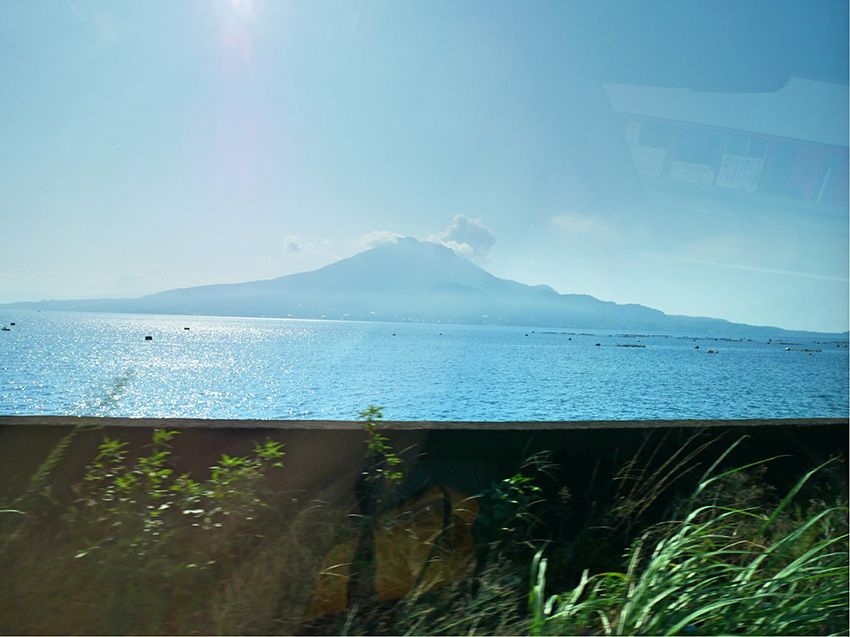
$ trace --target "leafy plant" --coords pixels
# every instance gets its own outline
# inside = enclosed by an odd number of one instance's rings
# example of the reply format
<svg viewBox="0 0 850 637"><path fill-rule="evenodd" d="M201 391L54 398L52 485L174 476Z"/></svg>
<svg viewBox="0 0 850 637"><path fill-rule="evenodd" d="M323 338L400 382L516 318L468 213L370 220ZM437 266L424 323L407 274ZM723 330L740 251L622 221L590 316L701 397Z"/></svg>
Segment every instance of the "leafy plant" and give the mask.
<svg viewBox="0 0 850 637"><path fill-rule="evenodd" d="M543 479L549 476L555 465L551 462L549 452L544 451L532 455L525 459L517 472L493 486L488 498L490 503L489 521L493 528L496 540L512 540L524 543L533 538L535 530L541 521L537 510L546 502L541 484Z"/></svg>
<svg viewBox="0 0 850 637"><path fill-rule="evenodd" d="M257 517L267 505L263 485L267 472L282 466L282 444L272 441L256 444L251 455L237 457L223 455L211 469L208 479L198 481L186 474L178 474L173 470L172 445L178 431L154 430L147 454L130 463L127 442L108 438L104 439L76 491L78 498L67 514L70 549L74 547L75 569L81 574L87 573L95 589L102 587L102 624L120 632L144 628L152 633L160 631L171 604L178 602L189 608L204 605L204 600L183 595L160 600L158 591L172 588L185 591L198 587L214 587L218 576L232 568L233 553L248 540L240 538L238 531Z"/></svg>
<svg viewBox="0 0 850 637"><path fill-rule="evenodd" d="M364 429L367 435L367 480L375 482L396 482L401 480L403 476L402 472L398 469L402 461L393 451L388 438L378 431L378 421L383 419L383 408L371 404L364 410L359 412L358 419L362 420Z"/></svg>
<svg viewBox="0 0 850 637"><path fill-rule="evenodd" d="M210 470L210 477L198 483L187 474L176 475L171 465L172 442L179 432L157 428L153 433L148 455L140 456L132 466L127 464L127 442L105 438L76 491L79 496L76 507L71 511L72 521L90 527L105 523L107 530L97 543L112 541L128 531L141 533L144 538L156 538L175 530L194 528L208 529L221 527L224 519L232 516L250 520L253 510L264 505L259 488L269 470L282 468L283 444L269 440L255 446L252 455L234 457L224 454Z"/></svg>
<svg viewBox="0 0 850 637"><path fill-rule="evenodd" d="M267 486L266 477L282 465L282 444L270 440L256 445L246 456L221 456L203 479L176 472L172 446L178 431L154 430L150 444L139 454L124 441L108 437L102 440L81 481L71 489L76 498L69 507L51 498L27 498L3 517L3 540L0 544L0 569L17 574L5 585L0 600L0 632L47 634L57 632L106 634L216 632L220 626L261 626L260 632L269 628L269 616L279 604L274 592L263 596L250 593L242 583L244 570L264 565L262 573L252 572L252 580L279 579L284 563L275 557L280 549L297 544L287 530L301 517L285 518L282 510L269 504L281 501ZM304 559L289 560L307 573L309 558L319 548L311 546ZM36 476L49 489L52 471L40 467ZM244 606L258 610L245 618ZM275 582L277 593L287 585Z"/></svg>
<svg viewBox="0 0 850 637"><path fill-rule="evenodd" d="M350 575L347 587L347 599L351 605L370 605L375 603L376 552L374 536L379 510L391 497L393 488L401 481L403 474L398 468L402 460L395 454L386 436L378 431L378 421L383 418L382 408L371 404L358 414L358 418L363 421L363 425L366 436L366 455L363 471L355 486L355 492L359 514L358 536L354 553L351 559Z"/></svg>

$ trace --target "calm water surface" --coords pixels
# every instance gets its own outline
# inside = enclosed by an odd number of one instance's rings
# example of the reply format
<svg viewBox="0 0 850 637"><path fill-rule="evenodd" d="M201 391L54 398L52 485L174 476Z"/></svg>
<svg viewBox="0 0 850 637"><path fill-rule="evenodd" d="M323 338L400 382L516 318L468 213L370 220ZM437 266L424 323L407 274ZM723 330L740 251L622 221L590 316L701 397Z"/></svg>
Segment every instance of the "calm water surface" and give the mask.
<svg viewBox="0 0 850 637"><path fill-rule="evenodd" d="M17 324L8 332L0 332L0 415L55 414L167 417L294 419L351 419L369 403L384 405L386 418L402 420L522 420L795 417L846 417L848 413L848 343L819 339L793 339L793 343L768 343L766 339L734 342L680 335L638 336L588 330L317 321L10 311L0 311L0 325Z"/></svg>

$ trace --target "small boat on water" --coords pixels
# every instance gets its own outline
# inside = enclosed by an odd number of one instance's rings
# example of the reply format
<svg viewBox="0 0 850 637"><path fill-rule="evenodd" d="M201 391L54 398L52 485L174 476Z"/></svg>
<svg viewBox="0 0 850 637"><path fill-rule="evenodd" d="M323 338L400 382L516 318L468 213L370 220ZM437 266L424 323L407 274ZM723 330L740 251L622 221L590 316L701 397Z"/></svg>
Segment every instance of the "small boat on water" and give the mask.
<svg viewBox="0 0 850 637"><path fill-rule="evenodd" d="M0 330L5 331L11 331L11 329L9 327L3 326Z"/></svg>

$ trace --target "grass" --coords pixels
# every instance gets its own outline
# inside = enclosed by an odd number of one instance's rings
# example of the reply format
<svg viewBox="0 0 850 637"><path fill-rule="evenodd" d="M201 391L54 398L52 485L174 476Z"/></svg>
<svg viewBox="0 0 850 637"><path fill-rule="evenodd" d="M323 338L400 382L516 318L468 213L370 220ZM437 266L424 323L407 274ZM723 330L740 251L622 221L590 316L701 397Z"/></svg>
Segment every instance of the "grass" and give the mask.
<svg viewBox="0 0 850 637"><path fill-rule="evenodd" d="M770 461L724 469L739 440L699 477L695 458L707 448L699 441L688 442L672 457L656 460L648 447L620 466L606 505L594 509L572 527L557 521L579 513L549 454L531 454L521 467L472 497L439 487L400 502L397 490L404 473L387 439L367 425L363 485L369 499L353 512L301 494L273 492L265 478L285 468L284 448L273 442L260 443L245 457L222 456L201 480L177 473L171 447L176 431L156 430L145 453L133 460L124 442L105 438L68 506L49 498L50 475L69 442L63 441L40 468L25 495L0 507L0 568L6 574L0 592L0 633L7 634L600 634L846 634L848 627L848 537L845 475L837 463L814 467L778 496L763 478ZM317 594L336 589L341 599L317 606ZM354 558L373 562L354 579ZM671 490L688 478L695 487L689 492ZM369 424L381 416L375 411L363 413Z"/></svg>
<svg viewBox="0 0 850 637"><path fill-rule="evenodd" d="M809 515L793 507L793 498L820 468L807 473L772 511L711 504L697 504L710 486L742 469L702 480L692 500L694 506L678 521L665 524L659 538L648 532L631 546L627 570L588 576L586 571L575 589L552 596L543 604L546 560L539 557L532 568L535 584L531 592L531 634L677 635L682 634L718 635L722 634L787 635L845 634L847 630L848 597L847 506L827 507Z"/></svg>

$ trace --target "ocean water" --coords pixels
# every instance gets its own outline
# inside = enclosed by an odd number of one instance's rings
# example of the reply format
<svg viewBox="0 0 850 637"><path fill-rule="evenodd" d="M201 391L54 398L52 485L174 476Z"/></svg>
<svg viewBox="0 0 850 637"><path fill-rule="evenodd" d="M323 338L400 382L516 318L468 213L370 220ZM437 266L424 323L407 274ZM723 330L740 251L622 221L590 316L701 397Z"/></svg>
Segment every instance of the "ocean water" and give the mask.
<svg viewBox="0 0 850 637"><path fill-rule="evenodd" d="M0 325L17 324L0 335L0 415L56 414L161 417L291 419L352 419L370 403L384 406L388 420L540 420L811 417L846 417L848 413L848 343L814 338L780 344L761 340L717 340L698 335L628 335L606 331L478 326L40 312L0 310Z"/></svg>

